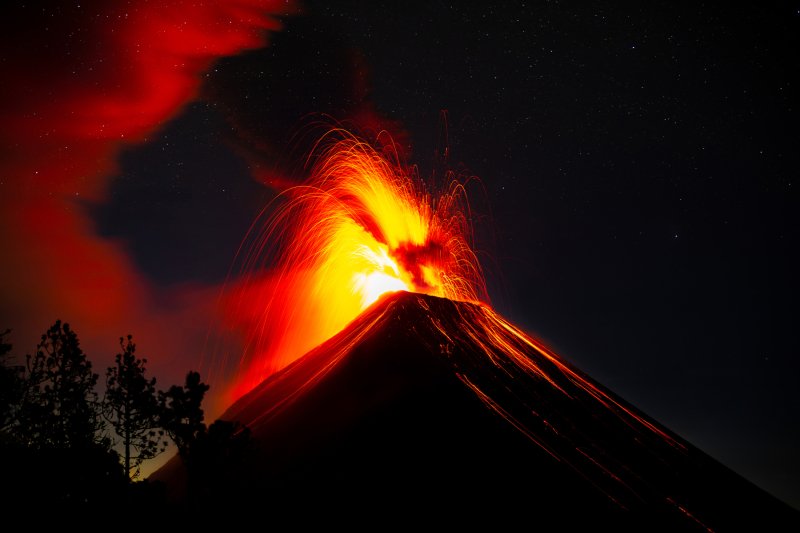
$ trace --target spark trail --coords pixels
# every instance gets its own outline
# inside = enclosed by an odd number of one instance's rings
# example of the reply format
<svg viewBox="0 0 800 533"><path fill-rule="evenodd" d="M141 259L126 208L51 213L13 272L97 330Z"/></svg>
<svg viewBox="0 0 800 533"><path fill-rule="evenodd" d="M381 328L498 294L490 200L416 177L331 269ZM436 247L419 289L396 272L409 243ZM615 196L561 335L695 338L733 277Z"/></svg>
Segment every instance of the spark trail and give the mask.
<svg viewBox="0 0 800 533"><path fill-rule="evenodd" d="M234 399L338 332L384 293L401 290L433 295L459 301L488 301L482 271L471 245L469 208L463 184L453 180L441 191L428 191L413 169L403 166L390 142L382 152L342 129L333 129L318 142L309 158L310 178L305 184L290 188L278 196L279 207L273 211L265 210L249 232L250 248L241 256L246 280L237 288L232 307L232 315L245 334L246 344L240 363L240 374L232 394Z"/></svg>
<svg viewBox="0 0 800 533"><path fill-rule="evenodd" d="M250 274L236 296L236 317L248 317L243 376L237 381L234 404L225 415L245 422L258 434L313 391L368 339L379 335L389 355L394 342L409 349L401 357L443 357L461 385L501 418L536 445L530 450L541 450L589 483L618 507L632 510L647 500L689 515L682 497L661 494L626 465L631 456L662 469L666 457L687 462L687 446L496 313L489 304L480 265L472 249L469 211L463 185L453 181L441 194L430 194L414 173L347 132L335 130L319 142L309 161L313 161L309 183L286 190L281 206L253 229L254 243L245 257L244 268ZM396 295L375 303L383 294L405 290L417 295ZM305 355L287 371L275 373ZM372 357L391 356L378 351Z"/></svg>

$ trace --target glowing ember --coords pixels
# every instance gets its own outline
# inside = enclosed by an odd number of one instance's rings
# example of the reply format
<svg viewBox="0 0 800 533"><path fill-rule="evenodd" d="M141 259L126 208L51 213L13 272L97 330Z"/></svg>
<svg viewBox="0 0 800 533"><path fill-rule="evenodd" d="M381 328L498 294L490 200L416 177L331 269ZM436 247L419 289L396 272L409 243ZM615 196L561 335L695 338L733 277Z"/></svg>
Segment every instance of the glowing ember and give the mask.
<svg viewBox="0 0 800 533"><path fill-rule="evenodd" d="M437 195L427 192L419 179L396 161L389 160L371 146L342 130L334 130L323 138L312 155L311 178L307 184L286 190L278 199L286 201L262 224L256 224L250 234L253 244L243 263L248 278L238 289L234 304L234 319L243 330L248 341L240 364L241 374L232 395L239 397L272 373L285 366L342 329L383 294L403 289L463 301L487 301L480 265L470 245L471 233L464 187L455 181Z"/></svg>

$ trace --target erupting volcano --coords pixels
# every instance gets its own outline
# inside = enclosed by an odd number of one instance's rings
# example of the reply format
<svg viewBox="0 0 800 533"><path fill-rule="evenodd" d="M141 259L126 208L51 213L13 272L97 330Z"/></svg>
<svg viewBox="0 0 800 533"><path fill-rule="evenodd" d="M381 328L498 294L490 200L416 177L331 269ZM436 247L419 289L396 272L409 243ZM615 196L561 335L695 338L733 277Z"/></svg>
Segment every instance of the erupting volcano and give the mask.
<svg viewBox="0 0 800 533"><path fill-rule="evenodd" d="M480 265L472 249L469 209L463 185L454 180L442 191L429 192L413 171L402 166L390 140L382 152L340 128L322 138L309 159L312 177L306 184L288 189L276 200L276 210L264 210L265 222L257 221L251 230L249 251L243 254L243 265L248 277L233 299L233 318L240 321L248 341L233 396L238 397L337 332L386 292L404 290L464 301L488 301ZM267 271L266 264L278 265Z"/></svg>
<svg viewBox="0 0 800 533"><path fill-rule="evenodd" d="M470 244L470 219L463 186L455 182L438 195L427 191L413 173L364 142L338 129L322 140L310 159L311 181L283 193L284 202L252 230L253 245L245 255L248 282L238 287L232 305L248 339L234 403L221 418L243 423L251 429L258 452L243 472L233 473L215 497L222 507L268 502L279 507L303 502L339 516L391 516L447 518L450 524L480 518L500 522L539 519L545 524L630 527L636 530L704 530L782 525L798 519L793 511L634 408L496 313L489 305L480 266Z"/></svg>

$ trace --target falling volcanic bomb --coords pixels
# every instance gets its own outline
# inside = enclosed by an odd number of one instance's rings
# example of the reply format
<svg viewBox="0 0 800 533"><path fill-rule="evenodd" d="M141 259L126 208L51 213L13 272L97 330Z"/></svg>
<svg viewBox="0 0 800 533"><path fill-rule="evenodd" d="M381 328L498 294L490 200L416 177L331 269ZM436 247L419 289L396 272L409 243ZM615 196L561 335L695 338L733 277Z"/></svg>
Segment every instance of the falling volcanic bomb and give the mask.
<svg viewBox="0 0 800 533"><path fill-rule="evenodd" d="M495 521L536 520L543 524L630 527L635 530L723 530L747 527L772 529L798 523L797 513L644 415L501 317L487 303L480 267L469 245L469 224L461 185L450 185L445 194L434 199L400 167L354 137L337 130L337 139L318 150L310 184L287 191L288 202L269 221L245 260L252 277L236 291L235 308L251 328L245 370L234 403L220 418L239 421L250 428L258 452L242 471L232 471L213 499L222 507L269 502L277 508L303 500L341 516L429 516L468 523L476 517ZM279 268L269 276L257 275L276 251L280 253ZM174 461L156 477L175 480L178 464Z"/></svg>

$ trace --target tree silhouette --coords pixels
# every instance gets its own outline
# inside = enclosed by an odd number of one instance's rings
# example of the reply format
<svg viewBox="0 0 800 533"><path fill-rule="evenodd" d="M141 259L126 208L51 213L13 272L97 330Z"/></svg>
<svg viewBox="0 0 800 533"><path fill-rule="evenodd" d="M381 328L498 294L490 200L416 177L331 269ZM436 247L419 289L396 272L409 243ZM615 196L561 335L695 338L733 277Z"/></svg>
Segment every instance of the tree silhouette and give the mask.
<svg viewBox="0 0 800 533"><path fill-rule="evenodd" d="M0 333L0 429L3 433L4 438L9 438L9 432L16 420L16 411L22 396L24 381L24 366L10 364L9 354L13 346L5 341L6 336L10 333L10 329Z"/></svg>
<svg viewBox="0 0 800 533"><path fill-rule="evenodd" d="M186 459L193 444L205 430L204 415L201 405L209 386L201 381L199 373L191 370L186 377L185 386L174 385L166 392L159 392L159 396L161 411L161 424L175 444L181 457Z"/></svg>
<svg viewBox="0 0 800 533"><path fill-rule="evenodd" d="M92 366L80 347L77 335L69 326L59 320L42 336L35 355L27 357L27 377L18 417L19 421L18 432L25 445L36 448L72 448L89 446L99 441L99 431L103 426L96 394L94 390L99 375L92 373Z"/></svg>
<svg viewBox="0 0 800 533"><path fill-rule="evenodd" d="M164 438L164 430L158 429L160 421L159 404L155 390L156 378L147 379L145 376L147 359L137 358L135 354L136 346L132 340L132 336L128 334L127 339L120 338L119 343L122 351L116 355L114 366L108 368L106 374L106 390L103 402L103 414L121 440L124 451L124 468L128 476L135 479L140 474L140 466L143 461L154 457L165 450L167 442Z"/></svg>
<svg viewBox="0 0 800 533"><path fill-rule="evenodd" d="M12 420L4 432L3 449L0 458L3 504L20 516L28 516L27 511L41 512L43 505L61 519L85 515L86 511L99 509L119 500L124 493L125 481L118 455L110 449L108 440L102 437L102 418L94 389L98 378L80 347L77 335L68 325L57 321L41 338L34 356L27 355L25 366L13 367L19 390L12 402ZM4 345L0 350L8 352Z"/></svg>
<svg viewBox="0 0 800 533"><path fill-rule="evenodd" d="M0 455L0 490L5 504L19 511L34 509L42 500L29 497L47 487L47 506L62 517L79 517L92 510L113 508L123 501L127 505L156 507L167 505L163 482L129 483L138 474L141 463L163 451L166 445L165 432L175 442L186 469L186 503L198 510L219 502L232 505L249 494L254 446L248 428L236 422L218 421L207 427L204 422L203 400L209 388L194 371L188 373L184 384L156 393L156 379L146 376L146 359L137 357L133 337L120 338L120 351L106 373L106 391L100 403L94 390L98 379L80 345L77 335L67 323L57 322L42 335L35 354L27 356L25 365L9 365L10 344L5 341L9 331L0 332ZM105 418L121 440L124 456L111 449L110 440L102 436Z"/></svg>
<svg viewBox="0 0 800 533"><path fill-rule="evenodd" d="M12 348L12 345L5 342L5 336L11 332L8 328L4 332L0 333L0 361L5 361L5 358Z"/></svg>

